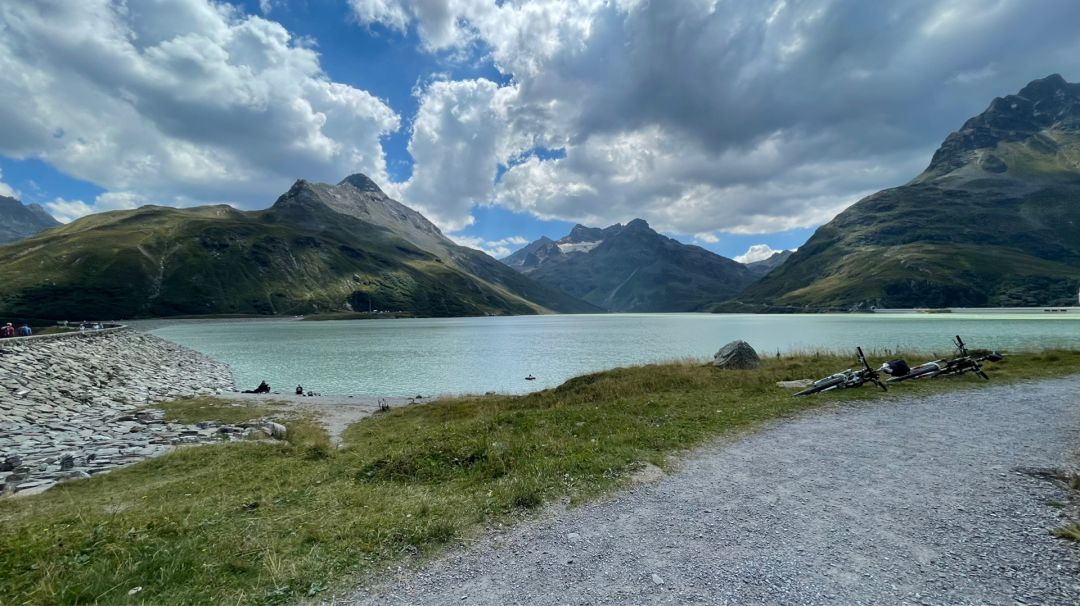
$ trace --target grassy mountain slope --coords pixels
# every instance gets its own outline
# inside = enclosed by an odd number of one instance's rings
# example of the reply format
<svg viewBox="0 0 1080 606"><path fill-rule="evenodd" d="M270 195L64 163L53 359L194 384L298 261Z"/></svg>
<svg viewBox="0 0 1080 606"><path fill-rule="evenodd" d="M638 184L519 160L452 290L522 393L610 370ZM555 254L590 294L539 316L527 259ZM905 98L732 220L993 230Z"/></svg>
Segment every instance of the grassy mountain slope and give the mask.
<svg viewBox="0 0 1080 606"><path fill-rule="evenodd" d="M300 181L272 209L245 213L224 205L184 209L153 206L93 215L12 245L0 247L0 312L19 316L75 319L235 313L290 314L349 309L401 310L428 316L537 313L547 311L582 311L592 307L529 282L515 283L516 275L504 282L471 273L391 230L339 212L307 193L315 186ZM291 204L289 196L304 198L304 204ZM530 293L543 301L527 299Z"/></svg>
<svg viewBox="0 0 1080 606"><path fill-rule="evenodd" d="M555 242L546 239L538 240L503 261L541 283L554 287L607 310L629 312L671 312L696 310L719 297L735 295L755 278L745 266L696 246L685 245L652 230L645 221L637 219L625 225L617 225L602 229L577 226L567 237Z"/></svg>
<svg viewBox="0 0 1080 606"><path fill-rule="evenodd" d="M1075 304L1080 281L1080 130L1080 85L1066 83L1059 75L1030 83L1019 94L994 100L989 108L946 139L926 170L909 184L874 194L857 203L820 228L790 259L740 296L740 303L819 309L856 309L872 307L909 307L1058 305Z"/></svg>

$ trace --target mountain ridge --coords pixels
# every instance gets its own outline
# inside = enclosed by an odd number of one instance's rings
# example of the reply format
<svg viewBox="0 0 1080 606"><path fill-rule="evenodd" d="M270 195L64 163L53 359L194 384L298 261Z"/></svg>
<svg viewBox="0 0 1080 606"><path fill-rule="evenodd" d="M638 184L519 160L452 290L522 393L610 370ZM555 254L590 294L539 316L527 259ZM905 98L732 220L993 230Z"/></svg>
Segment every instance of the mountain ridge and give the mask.
<svg viewBox="0 0 1080 606"><path fill-rule="evenodd" d="M24 204L14 198L0 195L0 245L20 240L50 228L60 226L60 222L53 217L39 204Z"/></svg>
<svg viewBox="0 0 1080 606"><path fill-rule="evenodd" d="M598 308L533 282L483 253L455 245L419 213L389 198L365 175L352 175L336 186L299 180L268 209L244 212L225 205L184 208L153 206L88 215L67 225L0 248L0 279L7 287L0 295L0 312L25 317L52 318L98 317L105 318L234 313L297 314L351 309L401 311L427 316L546 313L551 311L592 312Z"/></svg>
<svg viewBox="0 0 1080 606"><path fill-rule="evenodd" d="M862 199L819 228L788 261L720 309L745 309L739 304L789 309L868 309L872 307L956 307L1074 305L1080 281L1080 161L1080 84L1070 84L1056 74L1029 83L1018 94L995 98L986 109L945 138L925 170L905 185L886 189Z"/></svg>
<svg viewBox="0 0 1080 606"><path fill-rule="evenodd" d="M635 219L625 224L615 224L602 229L576 224L566 236L556 241L542 237L503 259L504 263L532 278L610 311L629 312L670 312L698 310L719 296L736 294L754 279L752 273L741 264L696 246L684 244L655 232L644 219Z"/></svg>

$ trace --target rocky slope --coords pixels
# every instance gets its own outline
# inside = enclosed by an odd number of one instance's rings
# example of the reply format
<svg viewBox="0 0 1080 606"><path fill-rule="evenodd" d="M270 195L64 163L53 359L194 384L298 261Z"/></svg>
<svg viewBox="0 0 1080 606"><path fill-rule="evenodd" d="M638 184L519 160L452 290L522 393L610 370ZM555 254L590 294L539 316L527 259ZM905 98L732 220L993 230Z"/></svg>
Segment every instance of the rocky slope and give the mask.
<svg viewBox="0 0 1080 606"><path fill-rule="evenodd" d="M849 208L818 230L789 260L724 308L773 306L791 309L864 309L872 306L905 307L1075 305L1080 284L1080 124L1080 84L1070 84L1056 74L1030 83L1015 95L995 99L985 111L946 138L925 171L908 184L871 195Z"/></svg>
<svg viewBox="0 0 1080 606"><path fill-rule="evenodd" d="M602 229L577 225L565 238L555 241L543 237L504 259L504 263L543 284L557 288L606 310L622 312L672 312L697 310L707 303L735 295L755 279L754 274L741 264L696 246L687 245L654 232L644 220L636 219L624 225L618 224Z"/></svg>
<svg viewBox="0 0 1080 606"><path fill-rule="evenodd" d="M61 225L44 208L37 204L25 205L13 198L0 195L0 244L17 241L35 234L49 228Z"/></svg>
<svg viewBox="0 0 1080 606"><path fill-rule="evenodd" d="M155 206L91 215L23 241L0 248L0 313L22 317L79 319L206 314L299 314L350 309L403 311L425 316L445 316L597 311L595 307L527 279L480 252L456 245L419 214L389 198L363 175L354 175L335 185L299 181L268 210L245 212L223 205L182 209Z"/></svg>
<svg viewBox="0 0 1080 606"><path fill-rule="evenodd" d="M199 353L152 336L122 328L97 332L3 340L0 348L0 493L44 488L61 479L85 477L165 452L176 444L210 442L230 438L215 427L203 428L163 422L161 411L137 411L140 407L182 396L213 394L234 389L230 368Z"/></svg>

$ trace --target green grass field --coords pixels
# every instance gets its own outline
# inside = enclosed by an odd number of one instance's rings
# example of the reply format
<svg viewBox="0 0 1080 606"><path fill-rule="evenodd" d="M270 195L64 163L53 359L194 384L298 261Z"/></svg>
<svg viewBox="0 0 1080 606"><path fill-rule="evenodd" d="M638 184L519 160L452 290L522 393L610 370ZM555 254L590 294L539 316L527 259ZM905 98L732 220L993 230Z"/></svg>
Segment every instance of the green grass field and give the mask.
<svg viewBox="0 0 1080 606"><path fill-rule="evenodd" d="M774 385L777 380L823 376L852 364L846 357L810 355L767 361L758 371L723 371L690 362L619 369L572 379L560 387L529 395L464 398L394 409L354 424L344 435L346 447L335 450L312 420L292 420L287 443L244 442L189 448L87 480L64 484L38 496L0 500L0 600L5 604L104 603L111 604L265 604L294 603L344 590L404 559L428 556L495 523L512 523L549 503L566 498L578 503L629 484L635 471L648 464L671 470L672 457L708 441L828 403L901 398L913 394L985 388L984 382L971 376L900 385L885 395L872 387L799 399ZM1016 355L987 369L995 383L1080 372L1080 351ZM213 406L189 406L187 411L169 413L213 416Z"/></svg>

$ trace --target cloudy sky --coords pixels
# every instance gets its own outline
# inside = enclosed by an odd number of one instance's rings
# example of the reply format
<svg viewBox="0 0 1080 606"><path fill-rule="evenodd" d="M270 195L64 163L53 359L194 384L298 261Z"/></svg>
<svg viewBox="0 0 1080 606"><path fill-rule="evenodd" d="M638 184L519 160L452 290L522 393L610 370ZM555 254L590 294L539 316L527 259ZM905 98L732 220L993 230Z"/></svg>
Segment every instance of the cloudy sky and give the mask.
<svg viewBox="0 0 1080 606"><path fill-rule="evenodd" d="M44 204L61 219L147 203L181 205L226 202L245 208L265 208L297 178L334 182L353 172L365 172L396 197L420 210L460 241L502 255L541 235L560 237L576 222L601 226L642 216L658 230L729 256L799 246L816 227L867 193L903 183L922 171L940 140L997 96L1015 92L1029 81L1055 72L1080 81L1080 4L1074 0L785 0L287 0L220 2L207 0L0 0L0 192Z"/></svg>

